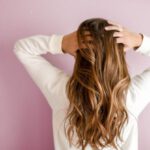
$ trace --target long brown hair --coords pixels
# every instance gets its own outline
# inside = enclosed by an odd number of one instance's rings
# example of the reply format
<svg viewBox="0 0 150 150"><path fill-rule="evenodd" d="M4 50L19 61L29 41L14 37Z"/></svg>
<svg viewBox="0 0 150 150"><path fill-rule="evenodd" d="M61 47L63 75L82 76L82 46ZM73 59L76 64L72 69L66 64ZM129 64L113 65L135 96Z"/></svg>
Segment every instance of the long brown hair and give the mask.
<svg viewBox="0 0 150 150"><path fill-rule="evenodd" d="M73 73L67 83L66 90L69 101L69 107L67 111L66 122L67 118L69 123L67 131L65 126L65 133L69 141L70 145L72 144L74 132L75 131L78 138L76 145L82 147L82 150L84 150L88 143L93 148L103 148L106 146L112 146L116 149L118 149L115 140L118 137L122 142L121 130L126 121L128 122L128 115L125 103L127 90L130 83L130 77L127 66L125 58L125 53L123 44L116 43L116 38L113 37L113 33L117 30L106 31L103 27L110 25L105 19L101 18L92 18L86 20L79 25L77 32L77 36L79 47L76 53L76 56Z"/></svg>

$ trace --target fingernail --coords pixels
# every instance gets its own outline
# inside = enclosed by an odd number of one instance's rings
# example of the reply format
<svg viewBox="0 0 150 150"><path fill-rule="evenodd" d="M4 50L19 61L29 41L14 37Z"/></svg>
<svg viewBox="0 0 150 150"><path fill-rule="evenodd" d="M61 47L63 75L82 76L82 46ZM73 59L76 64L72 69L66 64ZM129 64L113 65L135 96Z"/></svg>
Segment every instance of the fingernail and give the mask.
<svg viewBox="0 0 150 150"><path fill-rule="evenodd" d="M105 30L109 29L107 28L109 27L105 27Z"/></svg>

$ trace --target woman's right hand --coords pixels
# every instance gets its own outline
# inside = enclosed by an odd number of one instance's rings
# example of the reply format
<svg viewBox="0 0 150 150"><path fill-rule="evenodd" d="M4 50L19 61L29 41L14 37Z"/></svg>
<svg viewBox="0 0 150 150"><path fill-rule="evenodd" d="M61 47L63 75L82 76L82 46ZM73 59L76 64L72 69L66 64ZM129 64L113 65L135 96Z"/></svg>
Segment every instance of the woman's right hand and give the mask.
<svg viewBox="0 0 150 150"><path fill-rule="evenodd" d="M75 31L73 32L68 34L63 37L62 44L62 49L64 53L67 53L75 57L76 57L76 52L78 48L77 37L77 31Z"/></svg>
<svg viewBox="0 0 150 150"><path fill-rule="evenodd" d="M129 49L133 48L135 51L141 44L143 39L143 35L141 33L137 33L129 31L128 29L124 27L119 24L109 20L108 21L109 24L112 24L106 27L105 26L105 30L109 31L110 30L117 30L116 33L115 31L113 36L117 38L116 41L117 43L121 43L124 44L124 50L127 51Z"/></svg>

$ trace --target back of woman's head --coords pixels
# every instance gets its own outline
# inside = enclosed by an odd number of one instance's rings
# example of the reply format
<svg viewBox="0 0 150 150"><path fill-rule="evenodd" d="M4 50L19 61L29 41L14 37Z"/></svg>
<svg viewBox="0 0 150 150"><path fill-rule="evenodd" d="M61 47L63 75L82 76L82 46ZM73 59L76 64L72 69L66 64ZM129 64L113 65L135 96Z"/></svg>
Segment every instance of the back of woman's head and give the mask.
<svg viewBox="0 0 150 150"><path fill-rule="evenodd" d="M73 73L68 82L66 90L70 104L68 110L66 119L68 119L69 123L67 134L70 144L71 144L74 131L75 131L78 138L77 144L82 147L82 150L84 150L87 144L89 144L94 148L102 148L106 146L112 146L117 149L117 146L115 141L118 137L121 140L123 140L121 136L121 130L126 121L128 121L128 116L125 103L127 90L130 82L130 77L128 72L123 44L116 43L116 38L113 37L113 33L116 32L115 30L107 31L103 27L110 25L105 19L101 18L92 18L86 20L79 25L77 32L77 36L79 47L76 53L76 57L75 62Z"/></svg>

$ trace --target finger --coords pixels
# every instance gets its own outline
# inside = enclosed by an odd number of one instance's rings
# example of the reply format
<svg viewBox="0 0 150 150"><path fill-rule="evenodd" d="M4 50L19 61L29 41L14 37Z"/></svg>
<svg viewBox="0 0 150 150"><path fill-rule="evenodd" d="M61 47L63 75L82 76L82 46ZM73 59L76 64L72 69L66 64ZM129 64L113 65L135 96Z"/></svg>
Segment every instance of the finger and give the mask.
<svg viewBox="0 0 150 150"><path fill-rule="evenodd" d="M116 43L120 43L124 44L124 39L122 38L117 38L116 41Z"/></svg>
<svg viewBox="0 0 150 150"><path fill-rule="evenodd" d="M124 30L120 27L116 26L107 26L106 25L105 30L117 30L121 32L122 31Z"/></svg>
<svg viewBox="0 0 150 150"><path fill-rule="evenodd" d="M121 32L114 32L113 37L123 37L123 33Z"/></svg>
<svg viewBox="0 0 150 150"><path fill-rule="evenodd" d="M119 23L109 20L107 22L114 25L119 26L121 26Z"/></svg>

